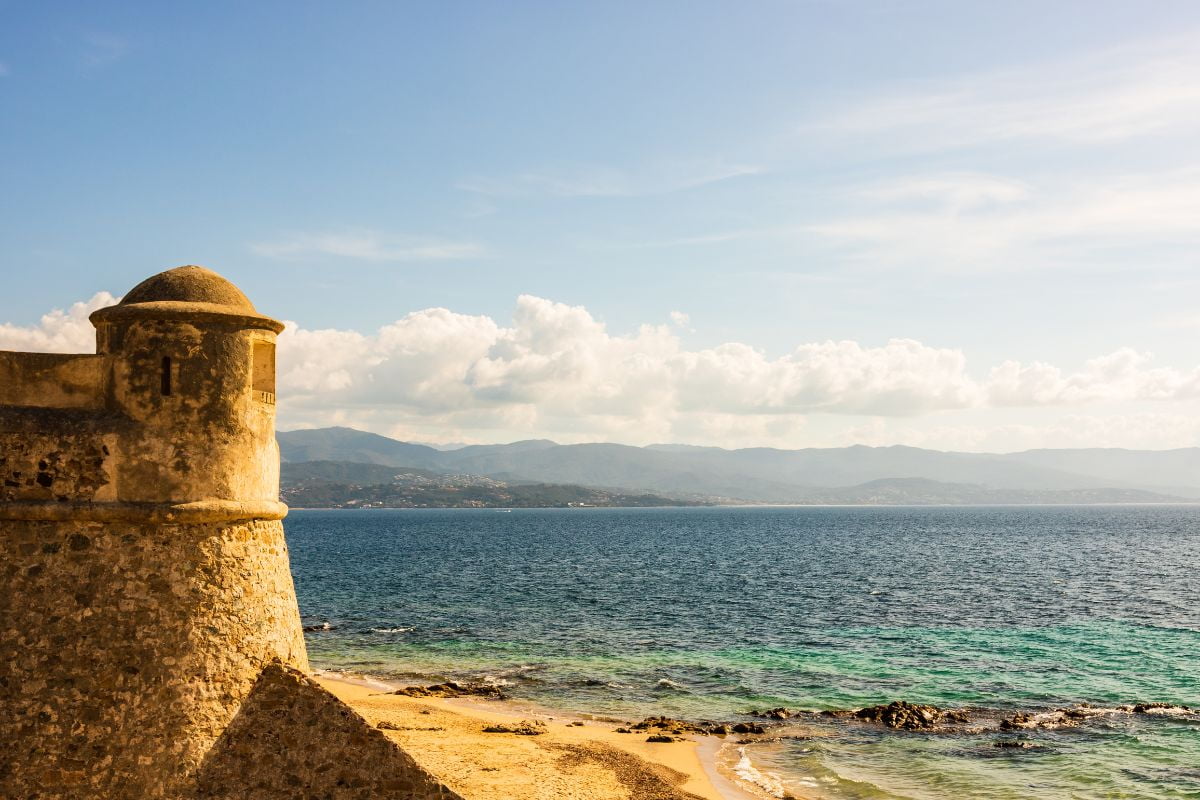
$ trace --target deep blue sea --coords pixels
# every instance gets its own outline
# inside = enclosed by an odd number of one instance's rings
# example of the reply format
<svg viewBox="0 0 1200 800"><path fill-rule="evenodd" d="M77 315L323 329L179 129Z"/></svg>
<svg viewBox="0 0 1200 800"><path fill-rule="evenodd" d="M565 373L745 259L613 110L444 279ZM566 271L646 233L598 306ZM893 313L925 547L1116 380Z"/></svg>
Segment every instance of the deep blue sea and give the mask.
<svg viewBox="0 0 1200 800"><path fill-rule="evenodd" d="M285 522L299 602L307 625L329 623L332 629L307 634L313 666L345 670L410 684L453 678L501 682L512 695L556 708L631 719L658 713L693 719L739 720L751 710L781 706L815 712L903 700L972 709L973 723L943 734L897 732L852 720L803 713L776 732L785 739L745 747L745 775L808 798L1200 798L1200 715L1179 709L1133 714L1122 705L1155 702L1200 707L1200 508L1189 506L1086 507L866 507L619 509L293 511ZM1071 723L1005 733L995 729L1000 718L1022 710L1052 721L1058 708L1076 709Z"/></svg>

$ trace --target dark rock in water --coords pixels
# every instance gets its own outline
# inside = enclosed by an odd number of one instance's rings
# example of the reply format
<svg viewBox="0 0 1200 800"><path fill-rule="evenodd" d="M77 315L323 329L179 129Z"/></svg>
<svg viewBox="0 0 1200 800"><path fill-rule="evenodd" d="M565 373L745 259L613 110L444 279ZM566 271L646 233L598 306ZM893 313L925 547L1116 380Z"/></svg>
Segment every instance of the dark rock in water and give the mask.
<svg viewBox="0 0 1200 800"><path fill-rule="evenodd" d="M646 741L656 743L670 743L682 740L678 737L669 735L658 734L654 734L647 737Z"/></svg>
<svg viewBox="0 0 1200 800"><path fill-rule="evenodd" d="M652 730L667 731L677 734L686 733L698 733L702 734L707 732L705 728L699 725L676 719L661 716L657 717L649 717L640 722L629 726L635 731L648 731Z"/></svg>
<svg viewBox="0 0 1200 800"><path fill-rule="evenodd" d="M397 690L392 694L414 697L448 697L479 696L494 699L508 699L506 695L496 686L488 684L461 684L453 681L449 681L444 683L426 686L410 686Z"/></svg>
<svg viewBox="0 0 1200 800"><path fill-rule="evenodd" d="M1032 749L1038 747L1034 743L1016 740L1002 740L994 742L992 746L996 748L1013 749Z"/></svg>
<svg viewBox="0 0 1200 800"><path fill-rule="evenodd" d="M538 721L523 720L518 723L507 724L507 723L492 724L484 727L482 732L495 733L511 733L519 735L543 735L546 731L545 723Z"/></svg>
<svg viewBox="0 0 1200 800"><path fill-rule="evenodd" d="M336 629L329 622L325 622L318 625L309 625L303 626L302 630L305 632L322 632Z"/></svg>
<svg viewBox="0 0 1200 800"><path fill-rule="evenodd" d="M749 722L739 722L735 724L714 722L693 723L673 718L661 717L647 717L641 722L632 725L627 729L618 729L618 731L627 730L677 736L688 733L724 736L734 733L745 734L761 734L766 731L760 724Z"/></svg>
<svg viewBox="0 0 1200 800"><path fill-rule="evenodd" d="M748 713L752 716L769 719L784 720L788 719L794 715L789 709L782 707L761 711L755 710Z"/></svg>
<svg viewBox="0 0 1200 800"><path fill-rule="evenodd" d="M823 717L836 718L845 717L854 715L854 712L842 710L822 710L819 715Z"/></svg>
<svg viewBox="0 0 1200 800"><path fill-rule="evenodd" d="M1153 702L1151 703L1141 703L1133 706L1132 711L1140 714L1149 713L1157 709L1179 709L1183 711L1191 711L1189 707L1176 704L1160 702Z"/></svg>
<svg viewBox="0 0 1200 800"><path fill-rule="evenodd" d="M914 704L903 701L895 701L889 704L867 707L854 712L854 716L862 720L880 723L889 728L904 730L925 730L933 728L947 714L935 706ZM965 713L955 711L956 716Z"/></svg>
<svg viewBox="0 0 1200 800"><path fill-rule="evenodd" d="M1026 729L1037 726L1032 716L1026 712L1018 712L1010 719L1002 719L999 724L999 730L1013 730Z"/></svg>

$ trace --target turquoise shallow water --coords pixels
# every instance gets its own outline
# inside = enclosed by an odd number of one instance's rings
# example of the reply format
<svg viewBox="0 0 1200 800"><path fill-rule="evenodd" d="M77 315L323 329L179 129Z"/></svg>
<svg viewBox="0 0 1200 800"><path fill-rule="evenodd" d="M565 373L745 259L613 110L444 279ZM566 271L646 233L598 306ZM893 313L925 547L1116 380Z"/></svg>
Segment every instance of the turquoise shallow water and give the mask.
<svg viewBox="0 0 1200 800"><path fill-rule="evenodd" d="M1200 705L1200 580L1200 508L1180 507L798 508L320 511L295 511L286 522L301 609L307 624L331 623L331 630L308 634L313 663L414 682L450 677L499 681L514 695L561 708L632 718L658 713L700 719L737 720L753 708L847 709L896 699L982 709L978 728L938 735L887 732L871 725L808 714L780 732L797 737L748 749L754 764L797 793L830 798L1200 798L1200 716L1181 712L1151 715L1106 711L1072 727L1000 734L994 727L999 715L1089 704L1106 709L1137 701ZM1028 748L996 748L1001 740L1023 740Z"/></svg>

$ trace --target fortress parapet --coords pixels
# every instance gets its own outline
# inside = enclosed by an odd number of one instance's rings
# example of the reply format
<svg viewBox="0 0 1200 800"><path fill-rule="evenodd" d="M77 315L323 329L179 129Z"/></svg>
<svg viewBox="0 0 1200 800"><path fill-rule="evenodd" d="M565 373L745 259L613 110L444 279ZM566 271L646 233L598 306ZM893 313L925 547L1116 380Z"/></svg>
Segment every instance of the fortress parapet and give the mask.
<svg viewBox="0 0 1200 800"><path fill-rule="evenodd" d="M136 286L118 305L96 311L91 318L97 329L97 353L91 356L0 352L0 493L2 518L45 519L160 520L281 519L286 509L278 501L278 452L274 437L275 339L283 324L259 314L238 288L210 270L191 265L164 272Z"/></svg>

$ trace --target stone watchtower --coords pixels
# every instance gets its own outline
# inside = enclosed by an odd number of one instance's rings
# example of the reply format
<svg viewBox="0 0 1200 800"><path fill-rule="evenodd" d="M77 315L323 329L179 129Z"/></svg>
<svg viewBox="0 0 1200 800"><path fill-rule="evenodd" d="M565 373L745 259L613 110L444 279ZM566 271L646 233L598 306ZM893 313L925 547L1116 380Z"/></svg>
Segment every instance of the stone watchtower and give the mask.
<svg viewBox="0 0 1200 800"><path fill-rule="evenodd" d="M158 274L133 288L118 305L96 311L97 354L0 353L0 798L62 798L291 797L315 793L328 782L331 797L452 797L385 738L303 675L308 665L281 521L287 509L278 499L278 451L275 439L275 339L283 324L259 314L240 289L210 270L189 265ZM338 735L351 737L355 750L375 748L371 768L386 772L383 784L334 745ZM289 720L279 709L309 709L305 720Z"/></svg>

